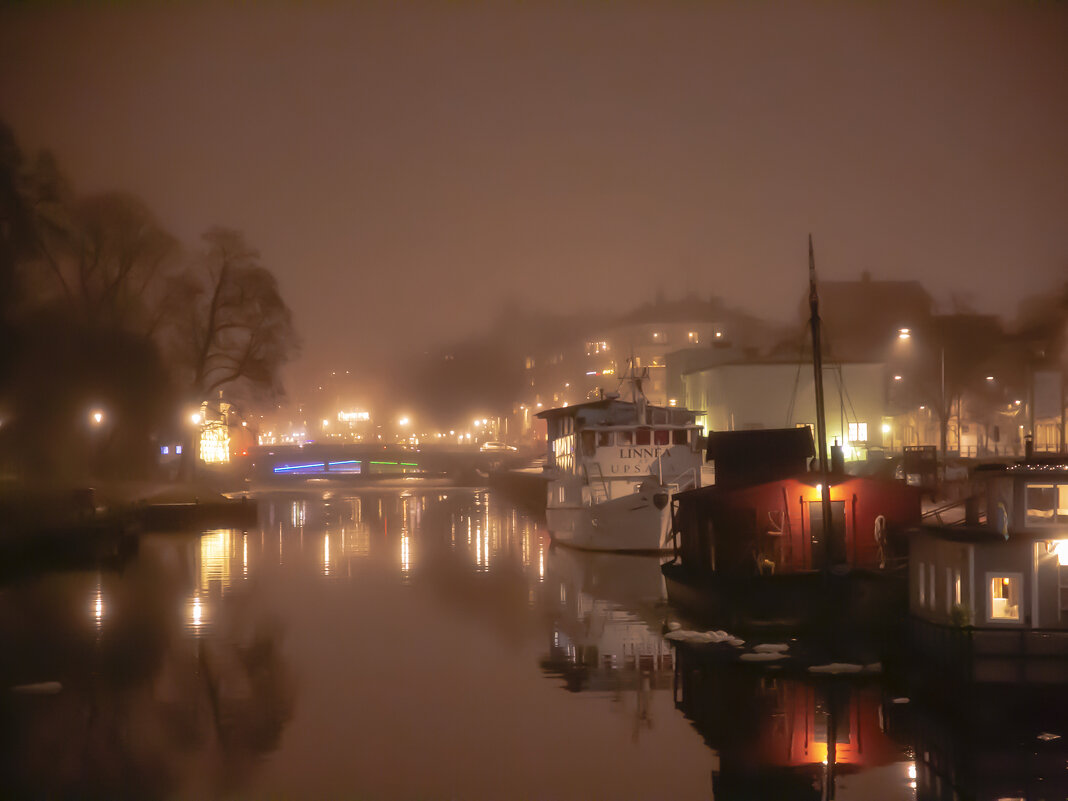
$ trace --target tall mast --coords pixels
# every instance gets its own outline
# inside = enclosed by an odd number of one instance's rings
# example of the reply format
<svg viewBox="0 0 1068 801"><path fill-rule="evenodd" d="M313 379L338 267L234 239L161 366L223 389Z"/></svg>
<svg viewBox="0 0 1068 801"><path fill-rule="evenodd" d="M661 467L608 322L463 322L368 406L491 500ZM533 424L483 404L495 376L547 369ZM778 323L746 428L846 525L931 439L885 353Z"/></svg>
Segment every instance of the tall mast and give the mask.
<svg viewBox="0 0 1068 801"><path fill-rule="evenodd" d="M823 518L822 547L825 562L836 551L830 547L831 525L831 510L828 463L827 458L826 430L823 383L821 338L818 295L817 290L812 237L809 233L810 324L812 341L816 410L816 434L821 482L821 498Z"/></svg>

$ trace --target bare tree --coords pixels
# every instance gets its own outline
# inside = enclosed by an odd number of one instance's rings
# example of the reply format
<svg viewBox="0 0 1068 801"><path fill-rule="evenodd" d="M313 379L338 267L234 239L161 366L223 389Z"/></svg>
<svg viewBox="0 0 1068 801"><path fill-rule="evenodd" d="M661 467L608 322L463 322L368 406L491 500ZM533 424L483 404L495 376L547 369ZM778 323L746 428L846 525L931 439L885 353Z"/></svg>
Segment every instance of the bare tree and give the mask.
<svg viewBox="0 0 1068 801"><path fill-rule="evenodd" d="M262 394L281 393L280 368L296 351L298 343L290 311L280 294L275 276L261 264L258 252L249 247L241 233L216 226L203 235L209 248L200 263L186 271L171 283L170 303L180 310L174 321L173 341L177 360L186 374L184 379L195 402L207 399L224 386L240 385Z"/></svg>
<svg viewBox="0 0 1068 801"><path fill-rule="evenodd" d="M152 334L159 326L166 307L162 299L168 276L176 268L179 249L176 239L161 227L143 201L131 195L115 192L74 200L64 197L61 179L46 159L39 161L35 173L34 195L38 258L32 261L26 284L39 301L68 308L83 316L88 325L118 328L142 334Z"/></svg>

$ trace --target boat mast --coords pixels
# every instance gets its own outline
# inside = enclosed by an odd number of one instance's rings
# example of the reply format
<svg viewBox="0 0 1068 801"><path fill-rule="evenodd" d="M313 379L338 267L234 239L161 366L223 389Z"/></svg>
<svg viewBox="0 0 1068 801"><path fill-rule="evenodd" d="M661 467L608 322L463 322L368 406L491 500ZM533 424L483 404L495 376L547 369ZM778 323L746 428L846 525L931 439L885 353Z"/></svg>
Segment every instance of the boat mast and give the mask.
<svg viewBox="0 0 1068 801"><path fill-rule="evenodd" d="M832 529L826 437L826 430L823 383L820 320L819 313L812 237L809 233L810 328L812 340L816 410L816 435L818 450L823 523L822 544L824 563L836 551L829 546Z"/></svg>

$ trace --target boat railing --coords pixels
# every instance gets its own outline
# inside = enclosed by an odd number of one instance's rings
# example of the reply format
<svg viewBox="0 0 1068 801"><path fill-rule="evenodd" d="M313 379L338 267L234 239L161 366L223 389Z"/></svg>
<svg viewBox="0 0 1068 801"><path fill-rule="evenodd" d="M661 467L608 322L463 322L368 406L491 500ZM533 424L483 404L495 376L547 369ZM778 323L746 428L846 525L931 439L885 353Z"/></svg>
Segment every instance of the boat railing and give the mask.
<svg viewBox="0 0 1068 801"><path fill-rule="evenodd" d="M607 501L611 497L607 482L599 463L595 462L586 463L587 483L590 488L591 502L595 504Z"/></svg>
<svg viewBox="0 0 1068 801"><path fill-rule="evenodd" d="M672 493L688 490L700 486L700 467L692 467L671 478L665 478L661 473L661 483L665 485Z"/></svg>

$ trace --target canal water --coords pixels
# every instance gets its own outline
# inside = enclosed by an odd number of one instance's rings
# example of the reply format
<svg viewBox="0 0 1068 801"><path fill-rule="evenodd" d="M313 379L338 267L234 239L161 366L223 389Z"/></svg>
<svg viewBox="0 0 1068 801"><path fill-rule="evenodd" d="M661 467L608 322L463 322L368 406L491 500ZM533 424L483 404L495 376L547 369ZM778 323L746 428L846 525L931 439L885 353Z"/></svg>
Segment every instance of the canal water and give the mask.
<svg viewBox="0 0 1068 801"><path fill-rule="evenodd" d="M0 679L0 798L275 799L680 799L775 798L916 799L917 765L910 726L894 729L907 704L873 680L791 678L769 666L724 664L662 637L680 618L666 601L657 558L590 554L552 546L543 523L487 491L413 489L350 493L319 487L313 491L262 496L258 529L144 535L138 552L121 571L49 573L0 587ZM933 760L920 767L920 797L943 798L942 777L925 774Z"/></svg>

